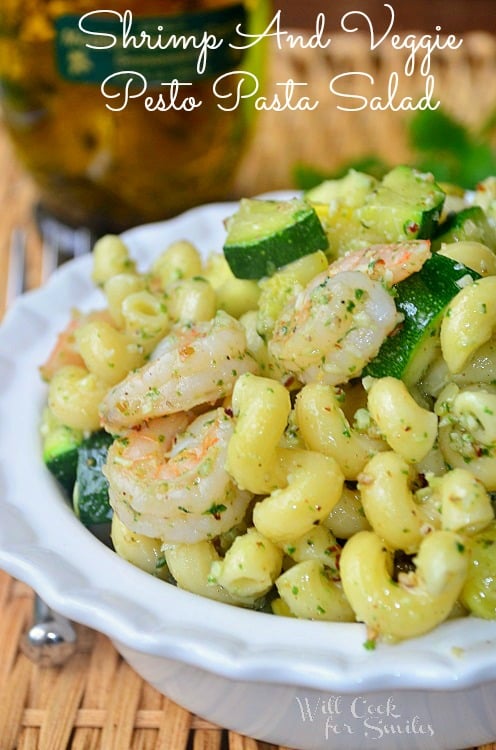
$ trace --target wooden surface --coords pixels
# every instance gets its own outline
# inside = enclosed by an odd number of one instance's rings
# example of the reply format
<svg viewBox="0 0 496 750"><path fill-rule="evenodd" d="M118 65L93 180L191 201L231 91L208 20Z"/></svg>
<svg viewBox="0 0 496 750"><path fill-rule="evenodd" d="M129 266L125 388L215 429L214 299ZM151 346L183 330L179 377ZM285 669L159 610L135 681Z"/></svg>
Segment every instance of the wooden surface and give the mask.
<svg viewBox="0 0 496 750"><path fill-rule="evenodd" d="M107 638L80 626L77 652L64 668L43 669L30 663L20 650L19 642L30 620L33 593L28 587L0 572L0 750L268 750L271 746L228 732L188 713L144 683L119 656ZM0 314L5 307L5 285L9 244L14 227L22 227L26 233L28 256L28 287L35 287L39 284L41 264L41 242L36 230L33 213L36 202L36 190L17 165L0 127ZM238 189L246 194L261 185L265 187L283 186L288 173L288 161L274 159L275 143L280 153L294 153L309 123L294 117L290 124L287 118L269 113L262 122L264 126L256 143L258 161L253 158ZM452 82L452 91L458 90L461 96L453 97L454 106L472 118L477 107L483 112L496 101L494 94L494 41L485 39L470 58L478 64L479 76L461 66ZM316 138L307 139L301 155L317 159L322 153L322 138L333 135L325 132ZM329 73L306 60L305 72L317 87L320 74L325 80ZM383 129L381 142L389 143L390 152L402 153L400 130L387 138ZM364 125L355 117L350 134L363 132ZM273 75L289 75L278 62ZM464 96L472 97L477 106L466 108ZM460 83L470 86L470 94L464 94ZM484 746L484 750L496 750L496 743ZM302 60L295 59L295 69L301 69ZM327 127L340 127L339 123L327 123ZM307 148L314 141L314 153ZM264 162L271 167L263 172ZM348 155L344 143L342 153Z"/></svg>

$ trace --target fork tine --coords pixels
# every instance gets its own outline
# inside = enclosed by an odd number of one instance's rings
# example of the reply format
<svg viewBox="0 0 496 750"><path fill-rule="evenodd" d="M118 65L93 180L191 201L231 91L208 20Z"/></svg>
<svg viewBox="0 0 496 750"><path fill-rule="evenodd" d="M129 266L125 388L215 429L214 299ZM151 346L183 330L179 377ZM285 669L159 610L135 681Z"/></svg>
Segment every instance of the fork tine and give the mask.
<svg viewBox="0 0 496 750"><path fill-rule="evenodd" d="M26 239L25 232L19 228L15 228L12 232L9 250L8 267L8 275L6 295L6 308L9 308L16 298L26 290L26 275L25 271L26 265Z"/></svg>

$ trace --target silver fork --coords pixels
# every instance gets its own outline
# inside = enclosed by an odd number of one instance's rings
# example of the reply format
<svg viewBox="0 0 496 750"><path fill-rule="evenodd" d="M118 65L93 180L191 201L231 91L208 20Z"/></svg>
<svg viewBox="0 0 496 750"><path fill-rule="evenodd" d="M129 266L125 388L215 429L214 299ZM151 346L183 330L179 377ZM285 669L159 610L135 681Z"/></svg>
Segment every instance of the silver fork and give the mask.
<svg viewBox="0 0 496 750"><path fill-rule="evenodd" d="M77 638L75 629L70 621L52 610L35 591L32 623L20 643L22 651L34 662L42 666L58 666L66 662L75 651ZM23 229L15 228L12 233L9 251L6 302L7 308L21 294L26 290L26 235ZM43 284L61 261L60 247L53 239L49 242L45 241L42 248L42 259L41 280ZM91 248L88 239L87 250Z"/></svg>

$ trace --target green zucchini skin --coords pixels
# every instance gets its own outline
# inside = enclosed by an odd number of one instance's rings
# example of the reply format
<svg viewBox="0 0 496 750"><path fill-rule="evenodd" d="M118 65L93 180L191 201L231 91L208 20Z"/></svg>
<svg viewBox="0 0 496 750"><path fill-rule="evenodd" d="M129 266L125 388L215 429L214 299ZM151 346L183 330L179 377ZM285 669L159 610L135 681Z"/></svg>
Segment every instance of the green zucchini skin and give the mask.
<svg viewBox="0 0 496 750"><path fill-rule="evenodd" d="M448 215L447 219L439 226L439 232L433 243L433 250L440 248L443 243L447 244L455 242L466 241L474 241L482 243L494 251L496 251L496 231L490 223L484 210L480 206L474 205L463 209L455 213Z"/></svg>
<svg viewBox="0 0 496 750"><path fill-rule="evenodd" d="M102 472L108 449L113 440L111 435L102 430L83 438L83 433L57 423L47 410L44 416L43 460L47 468L58 483L69 502L72 500L74 511L84 525L100 538L104 543L108 543L112 513L108 496L108 483Z"/></svg>
<svg viewBox="0 0 496 750"><path fill-rule="evenodd" d="M396 331L384 341L378 354L364 369L364 376L380 377L391 376L401 379L408 385L412 385L420 379L439 349L439 332L443 314L450 301L461 290L460 280L468 276L475 280L481 278L479 274L460 263L440 254L435 253L426 261L421 270L395 286L396 296L395 301L397 308L405 318Z"/></svg>
<svg viewBox="0 0 496 750"><path fill-rule="evenodd" d="M109 502L108 489L108 481L101 471L106 460L108 449L114 438L103 430L92 434L82 442L78 449L78 458L76 478L73 495L74 510L83 524L88 527L108 523L112 516L112 509Z"/></svg>
<svg viewBox="0 0 496 750"><path fill-rule="evenodd" d="M41 429L42 441L42 455L45 466L56 480L67 497L71 498L76 477L78 457L78 449L83 439L82 431L73 429L58 422L47 407L43 414Z"/></svg>
<svg viewBox="0 0 496 750"><path fill-rule="evenodd" d="M76 479L78 456L78 448L74 446L46 460L45 464L52 475L57 481L68 498L72 496L74 485Z"/></svg>
<svg viewBox="0 0 496 750"><path fill-rule="evenodd" d="M228 234L223 248L224 254L233 274L238 278L255 280L272 275L280 268L308 254L327 249L329 241L314 207L302 199L292 199L288 201L279 201L255 199L242 199L239 209L227 222Z"/></svg>
<svg viewBox="0 0 496 750"><path fill-rule="evenodd" d="M398 241L398 237L402 239L427 239L431 238L438 224L445 198L445 193L436 183L430 173L423 174L412 168L405 166L399 166L387 173L357 213L360 221L366 227L378 227L384 234L386 241Z"/></svg>

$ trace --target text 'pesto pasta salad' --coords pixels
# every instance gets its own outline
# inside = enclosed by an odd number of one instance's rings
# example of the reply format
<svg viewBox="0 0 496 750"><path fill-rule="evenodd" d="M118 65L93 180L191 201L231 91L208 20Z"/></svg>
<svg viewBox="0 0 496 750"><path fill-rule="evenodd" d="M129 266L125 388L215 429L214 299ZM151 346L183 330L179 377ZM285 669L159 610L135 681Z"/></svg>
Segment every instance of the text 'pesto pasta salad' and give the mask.
<svg viewBox="0 0 496 750"><path fill-rule="evenodd" d="M90 313L75 312L40 372L48 384L48 399L41 426L44 460L70 497L83 524L98 531L111 524L111 541L118 554L148 572L192 592L224 602L297 618L366 623L366 644L419 636L451 617L496 618L496 524L492 499L496 484L496 178L489 178L469 192L436 183L433 177L401 165L379 180L356 170L289 200L244 199L226 222L225 244L206 258L184 237L158 252L149 270L139 271L120 237L104 236L93 248L93 279L102 290L107 305Z"/></svg>

